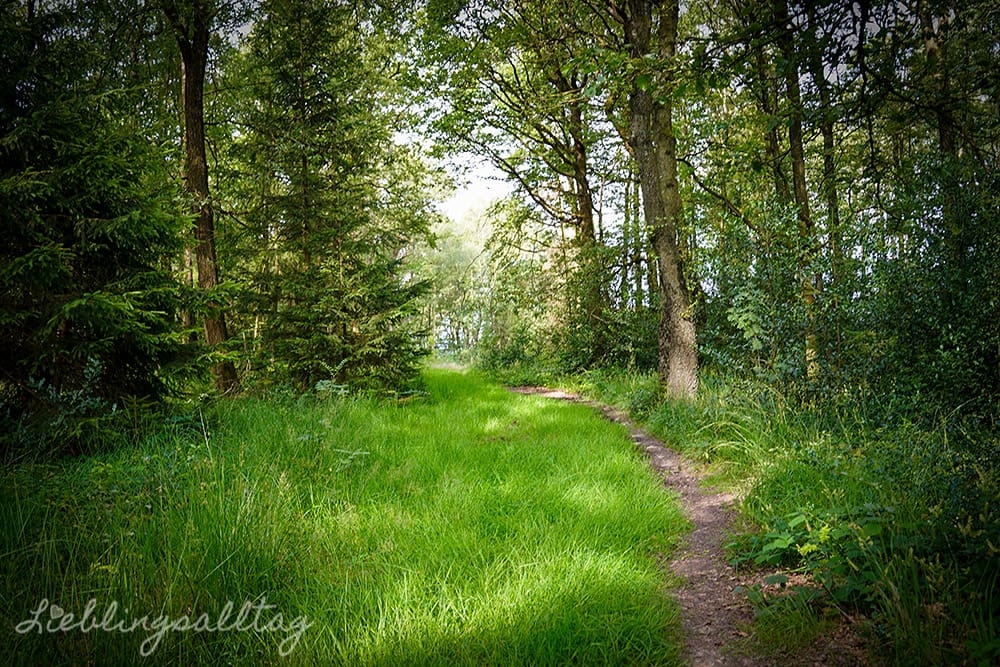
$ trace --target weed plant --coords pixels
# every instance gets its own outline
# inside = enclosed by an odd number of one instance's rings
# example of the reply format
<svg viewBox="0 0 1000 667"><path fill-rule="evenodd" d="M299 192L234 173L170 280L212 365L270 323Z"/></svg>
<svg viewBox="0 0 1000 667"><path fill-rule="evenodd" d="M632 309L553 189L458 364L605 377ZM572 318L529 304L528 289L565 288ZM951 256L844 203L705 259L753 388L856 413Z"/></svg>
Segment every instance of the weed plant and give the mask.
<svg viewBox="0 0 1000 667"><path fill-rule="evenodd" d="M310 395L231 398L167 423L133 449L59 461L19 462L4 469L0 495L0 582L3 662L16 665L253 664L428 665L441 664L679 664L679 624L654 555L671 551L686 526L674 499L665 495L620 426L606 422L585 407L512 394L473 375L433 369L426 374L426 394L398 401ZM257 623L213 631L171 627L154 643L150 627L85 630L77 624L93 599L92 623L117 604L113 622L132 623L140 617L218 621L229 602L235 611L254 604Z"/></svg>

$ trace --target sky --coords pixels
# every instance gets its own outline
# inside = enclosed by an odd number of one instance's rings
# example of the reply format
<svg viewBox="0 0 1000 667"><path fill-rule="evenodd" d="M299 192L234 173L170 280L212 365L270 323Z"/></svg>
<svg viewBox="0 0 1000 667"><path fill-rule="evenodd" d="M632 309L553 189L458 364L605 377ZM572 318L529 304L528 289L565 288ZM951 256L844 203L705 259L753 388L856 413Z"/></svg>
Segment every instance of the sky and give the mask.
<svg viewBox="0 0 1000 667"><path fill-rule="evenodd" d="M494 201L512 192L513 186L507 181L502 173L481 157L470 155L462 155L461 165L468 173L456 175L457 184L453 196L438 204L439 210L455 222L462 222L471 216L478 216Z"/></svg>

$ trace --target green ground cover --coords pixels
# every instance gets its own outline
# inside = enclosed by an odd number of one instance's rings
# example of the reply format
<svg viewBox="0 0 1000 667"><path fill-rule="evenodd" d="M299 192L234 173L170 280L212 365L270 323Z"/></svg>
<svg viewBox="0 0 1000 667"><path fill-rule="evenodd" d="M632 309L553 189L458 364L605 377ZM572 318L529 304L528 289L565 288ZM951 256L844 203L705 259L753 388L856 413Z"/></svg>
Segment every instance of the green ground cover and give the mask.
<svg viewBox="0 0 1000 667"><path fill-rule="evenodd" d="M704 463L716 482L738 493L745 527L729 546L732 562L742 568L780 568L806 574L816 586L776 597L761 589L747 591L758 608L752 639L757 652L780 654L796 646L809 647L834 618L864 619L857 625L877 665L999 664L1000 656L1000 444L994 432L972 419L947 414L919 421L920 414L847 396L817 404L759 382L705 374L697 400L662 401L653 374L603 369L567 379L563 384L628 410L644 427L690 458Z"/></svg>
<svg viewBox="0 0 1000 667"><path fill-rule="evenodd" d="M234 398L172 420L133 449L62 461L22 461L5 469L0 487L0 656L10 664L368 664L677 664L681 644L676 608L665 593L666 577L653 556L671 551L687 526L674 499L661 488L621 427L607 422L585 407L512 394L469 373L431 369L425 375L427 393L399 402L323 396Z"/></svg>

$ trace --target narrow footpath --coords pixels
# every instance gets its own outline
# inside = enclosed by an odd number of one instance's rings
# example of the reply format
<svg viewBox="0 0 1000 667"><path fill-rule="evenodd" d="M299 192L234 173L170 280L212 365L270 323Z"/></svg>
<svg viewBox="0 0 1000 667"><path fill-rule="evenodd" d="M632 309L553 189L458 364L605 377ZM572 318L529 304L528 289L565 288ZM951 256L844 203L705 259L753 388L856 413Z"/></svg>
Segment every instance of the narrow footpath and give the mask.
<svg viewBox="0 0 1000 667"><path fill-rule="evenodd" d="M666 486L678 495L684 512L693 525L685 543L665 566L685 583L672 590L672 595L679 604L686 642L686 659L694 667L753 667L779 665L855 667L867 664L865 652L853 634L830 636L806 652L777 658L750 655L733 646L739 639L747 636L747 629L753 617L753 609L745 595L736 592L736 588L754 585L763 575L738 573L726 560L723 547L724 540L734 529L736 499L730 494L706 490L702 485L704 474L678 453L641 429L623 412L572 393L541 387L515 387L511 391L584 404L596 409L608 419L625 426L637 447L645 453L651 466Z"/></svg>

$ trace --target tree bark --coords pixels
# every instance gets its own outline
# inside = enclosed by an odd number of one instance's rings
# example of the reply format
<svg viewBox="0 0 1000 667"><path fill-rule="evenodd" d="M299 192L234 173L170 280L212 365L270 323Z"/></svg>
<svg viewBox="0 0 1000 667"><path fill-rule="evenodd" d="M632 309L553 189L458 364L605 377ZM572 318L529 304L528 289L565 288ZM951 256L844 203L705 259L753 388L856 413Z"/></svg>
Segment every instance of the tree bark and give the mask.
<svg viewBox="0 0 1000 667"><path fill-rule="evenodd" d="M800 273L801 297L806 309L805 352L805 362L807 378L814 379L818 376L820 352L817 332L815 298L820 287L817 275L811 273L811 264L816 252L814 223L809 206L803 136L803 111L801 99L798 62L786 0L776 0L774 4L774 16L778 26L778 41L785 63L786 98L788 103L788 125L789 148L792 164L793 194L797 212L802 250L800 254Z"/></svg>
<svg viewBox="0 0 1000 667"><path fill-rule="evenodd" d="M630 139L636 155L646 221L653 231L653 245L659 269L660 322L659 335L659 375L661 385L669 396L680 398L696 395L698 385L698 359L696 334L689 293L685 282L682 259L678 247L678 229L682 212L682 205L677 177L676 139L672 122L673 106L671 96L676 81L671 67L675 61L679 0L667 0L659 5L657 16L657 56L661 61L654 81L659 95L655 102L650 87L634 81L629 100ZM634 61L640 61L652 53L653 0L629 0L627 16L623 16L626 36Z"/></svg>
<svg viewBox="0 0 1000 667"><path fill-rule="evenodd" d="M832 105L830 87L825 71L821 48L823 43L816 36L818 27L818 16L814 6L807 7L810 30L805 31L811 38L809 63L812 77L819 93L820 111L820 125L823 147L822 192L826 208L826 225L831 263L831 275L833 298L833 306L832 310L837 359L839 365L841 345L841 319L839 299L839 283L843 274L843 257L835 156L836 152L835 120L836 112ZM823 288L821 277L817 277L817 291L821 292Z"/></svg>
<svg viewBox="0 0 1000 667"><path fill-rule="evenodd" d="M579 94L580 86L574 74L565 74L559 65L547 73L549 81L561 95L568 99L565 110L565 122L570 137L562 148L572 161L572 185L574 241L580 254L579 267L585 282L582 296L586 321L594 334L592 355L595 360L602 355L605 345L602 316L605 305L605 295L602 283L603 278L598 249L600 243L595 222L593 189L589 181L588 145L585 136L585 120Z"/></svg>
<svg viewBox="0 0 1000 667"><path fill-rule="evenodd" d="M634 223L631 216L632 208L630 197L631 193L631 182L626 182L624 190L622 237L622 244L620 259L619 307L623 310L628 309L630 293L632 286L630 279L630 269L633 263L632 247L633 243L632 236ZM634 310L638 310L638 302ZM638 265L635 270L638 274Z"/></svg>
<svg viewBox="0 0 1000 667"><path fill-rule="evenodd" d="M174 32L182 59L183 144L185 152L183 172L185 186L193 198L195 218L194 224L195 252L199 289L211 292L219 283L215 244L214 211L210 198L204 124L204 90L211 22L213 13L209 4L200 0L194 0L189 4L164 0L161 7ZM209 303L209 310L204 319L205 342L213 347L225 342L228 338L225 315L218 303ZM214 365L212 371L217 389L231 391L237 384L238 378L232 362L225 361Z"/></svg>
<svg viewBox="0 0 1000 667"><path fill-rule="evenodd" d="M648 243L646 231L642 223L640 211L641 207L640 187L635 170L634 160L630 160L629 173L629 178L626 184L626 191L632 190L633 194L629 203L632 213L634 256L634 299L636 311L640 309L645 305L652 305L652 291L644 285L643 279L645 275L649 284L648 251ZM647 268L643 270L646 263Z"/></svg>
<svg viewBox="0 0 1000 667"><path fill-rule="evenodd" d="M776 116L776 94L772 73L767 64L763 47L757 49L756 56L756 65L758 84L758 104L768 123L766 135L765 153L767 162L770 166L772 178L779 203L786 205L792 200L786 176L782 167L782 156L777 124L774 120Z"/></svg>
<svg viewBox="0 0 1000 667"><path fill-rule="evenodd" d="M918 10L925 50L925 57L930 70L931 82L935 100L932 105L938 137L938 150L946 167L942 183L942 219L949 264L953 267L955 275L961 275L965 270L966 256L961 224L956 214L956 191L960 186L953 172L957 155L956 138L957 128L949 107L952 94L946 59L946 28L950 19L945 15L935 16L927 0L918 0Z"/></svg>
<svg viewBox="0 0 1000 667"><path fill-rule="evenodd" d="M599 244L595 222L593 193L589 180L589 169L587 155L587 148L583 135L583 117L579 104L574 103L570 105L570 131L572 139L572 146L575 198L577 213L577 233L583 271L586 282L584 293L586 319L595 335L593 355L598 358L602 353L604 348L602 314L605 304L600 257L598 250Z"/></svg>

